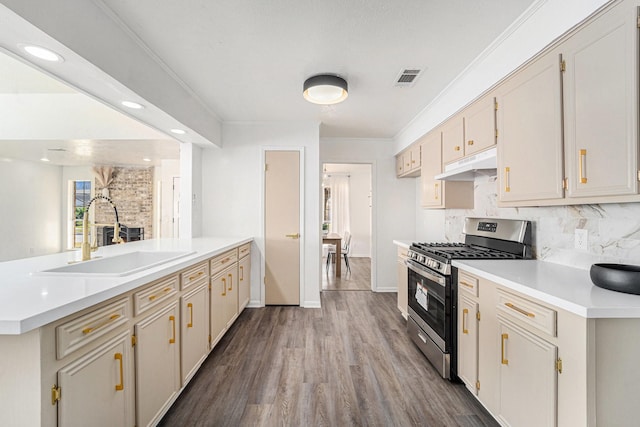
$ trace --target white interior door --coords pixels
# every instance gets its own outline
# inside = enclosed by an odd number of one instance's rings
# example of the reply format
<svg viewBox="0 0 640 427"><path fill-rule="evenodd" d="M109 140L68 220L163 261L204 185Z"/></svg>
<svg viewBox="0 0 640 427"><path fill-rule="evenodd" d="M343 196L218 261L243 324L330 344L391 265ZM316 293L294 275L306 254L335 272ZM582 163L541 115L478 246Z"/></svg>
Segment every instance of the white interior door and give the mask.
<svg viewBox="0 0 640 427"><path fill-rule="evenodd" d="M265 301L265 305L300 305L300 151L265 151L265 158Z"/></svg>

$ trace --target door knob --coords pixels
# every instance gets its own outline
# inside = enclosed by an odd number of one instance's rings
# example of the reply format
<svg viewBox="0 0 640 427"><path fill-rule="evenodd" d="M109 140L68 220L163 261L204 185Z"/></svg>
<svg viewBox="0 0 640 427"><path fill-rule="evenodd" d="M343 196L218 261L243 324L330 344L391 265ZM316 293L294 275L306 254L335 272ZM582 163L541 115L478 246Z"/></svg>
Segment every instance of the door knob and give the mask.
<svg viewBox="0 0 640 427"><path fill-rule="evenodd" d="M298 239L300 235L298 234L300 233L297 233L293 234L287 234L286 237L294 239Z"/></svg>

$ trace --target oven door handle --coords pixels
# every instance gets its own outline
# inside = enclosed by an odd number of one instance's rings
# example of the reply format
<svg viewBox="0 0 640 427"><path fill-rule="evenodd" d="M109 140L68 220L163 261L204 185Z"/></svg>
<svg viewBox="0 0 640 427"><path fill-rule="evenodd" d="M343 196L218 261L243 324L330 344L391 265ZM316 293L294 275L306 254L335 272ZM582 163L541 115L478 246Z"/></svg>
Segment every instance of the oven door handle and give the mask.
<svg viewBox="0 0 640 427"><path fill-rule="evenodd" d="M447 286L445 278L434 274L426 270L421 266L414 261L409 259L405 260L405 265L411 270L415 272L421 276L426 278L432 281L437 283L443 287Z"/></svg>

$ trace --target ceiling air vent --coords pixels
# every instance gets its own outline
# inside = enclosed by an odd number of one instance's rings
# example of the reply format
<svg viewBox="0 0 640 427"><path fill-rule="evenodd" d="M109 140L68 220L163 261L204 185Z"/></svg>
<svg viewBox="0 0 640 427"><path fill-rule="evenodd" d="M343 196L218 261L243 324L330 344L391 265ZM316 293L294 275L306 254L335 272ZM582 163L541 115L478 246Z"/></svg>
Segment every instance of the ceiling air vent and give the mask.
<svg viewBox="0 0 640 427"><path fill-rule="evenodd" d="M412 69L402 69L399 74L395 82L395 87L412 87L415 83L422 70L414 68Z"/></svg>

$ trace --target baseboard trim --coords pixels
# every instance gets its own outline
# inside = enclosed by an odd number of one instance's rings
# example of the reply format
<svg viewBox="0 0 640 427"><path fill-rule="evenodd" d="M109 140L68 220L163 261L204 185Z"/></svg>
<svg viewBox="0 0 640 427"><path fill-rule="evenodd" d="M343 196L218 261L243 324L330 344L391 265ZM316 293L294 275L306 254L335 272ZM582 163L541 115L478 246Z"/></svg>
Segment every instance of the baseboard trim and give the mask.
<svg viewBox="0 0 640 427"><path fill-rule="evenodd" d="M397 292L397 287L379 287L374 291L377 292Z"/></svg>

